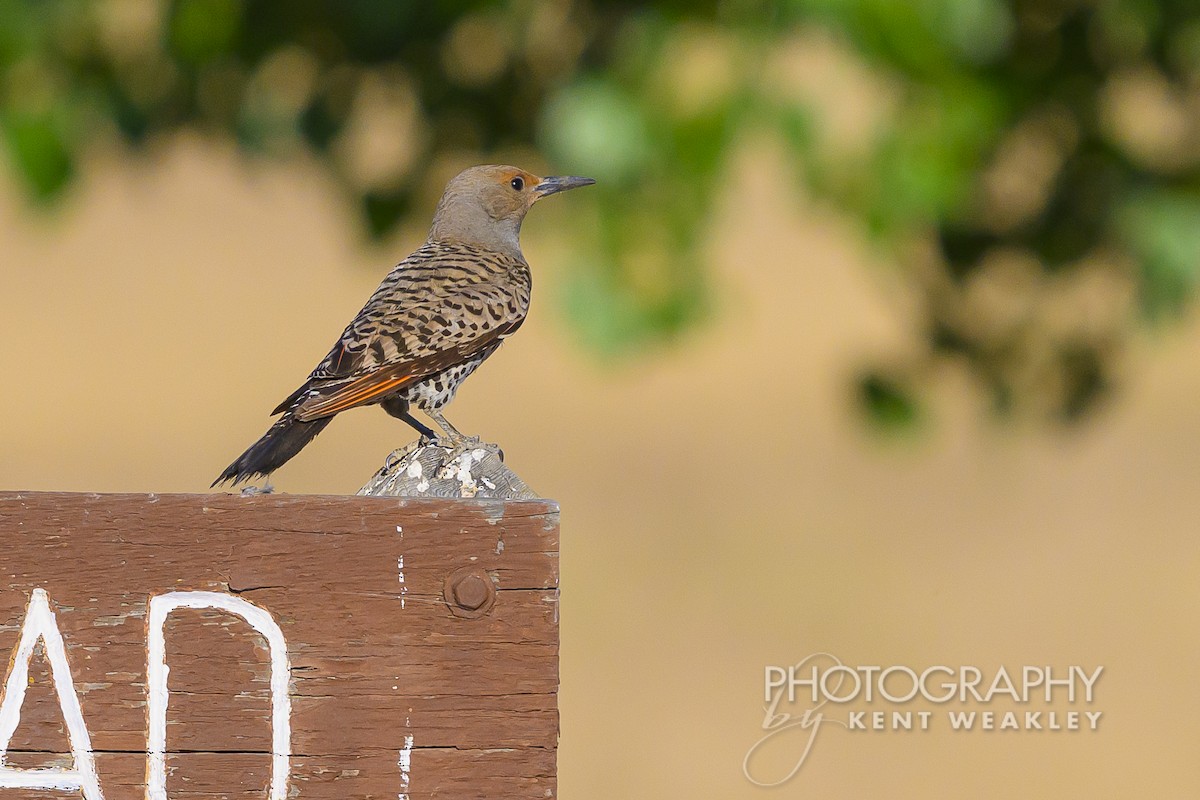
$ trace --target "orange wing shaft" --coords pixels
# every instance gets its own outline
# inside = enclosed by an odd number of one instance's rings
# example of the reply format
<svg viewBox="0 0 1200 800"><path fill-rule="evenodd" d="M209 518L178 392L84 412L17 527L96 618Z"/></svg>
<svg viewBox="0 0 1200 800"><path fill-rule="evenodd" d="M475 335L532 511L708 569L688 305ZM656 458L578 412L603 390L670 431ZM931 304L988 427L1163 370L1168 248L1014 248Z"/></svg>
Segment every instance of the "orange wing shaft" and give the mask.
<svg viewBox="0 0 1200 800"><path fill-rule="evenodd" d="M295 415L298 420L305 422L332 415L355 406L361 405L395 390L411 380L413 376L407 375L363 386L356 386L357 381L348 385L334 394L319 401L306 408L302 407Z"/></svg>

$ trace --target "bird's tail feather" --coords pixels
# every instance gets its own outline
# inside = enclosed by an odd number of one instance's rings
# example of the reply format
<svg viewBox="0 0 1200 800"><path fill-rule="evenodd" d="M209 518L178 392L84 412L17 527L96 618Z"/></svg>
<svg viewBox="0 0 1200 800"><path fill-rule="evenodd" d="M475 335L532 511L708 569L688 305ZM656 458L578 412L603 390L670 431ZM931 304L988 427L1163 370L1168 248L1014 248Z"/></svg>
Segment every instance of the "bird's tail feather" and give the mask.
<svg viewBox="0 0 1200 800"><path fill-rule="evenodd" d="M298 421L289 410L256 442L252 445L225 470L212 486L231 481L235 485L258 476L266 476L292 458L319 433L332 420L332 416L305 422Z"/></svg>

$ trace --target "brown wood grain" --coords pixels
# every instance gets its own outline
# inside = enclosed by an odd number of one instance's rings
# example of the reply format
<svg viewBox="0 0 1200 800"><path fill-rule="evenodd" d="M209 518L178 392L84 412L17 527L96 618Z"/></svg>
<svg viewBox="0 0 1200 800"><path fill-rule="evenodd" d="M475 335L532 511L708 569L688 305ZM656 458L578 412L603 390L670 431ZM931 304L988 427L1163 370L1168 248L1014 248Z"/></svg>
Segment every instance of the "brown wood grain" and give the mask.
<svg viewBox="0 0 1200 800"><path fill-rule="evenodd" d="M547 798L556 794L558 512L546 501L415 500L312 496L0 494L0 654L14 652L32 589L46 589L62 633L106 799L142 798L146 779L146 617L149 597L172 591L212 591L232 594L269 611L289 645L292 724L290 794L298 797ZM266 797L270 774L270 667L265 639L238 617L218 610L180 609L168 616L166 641L170 696L167 717L167 790L169 798ZM62 716L39 645L30 667L30 685L6 763L23 768L71 763ZM442 593L447 575L467 565L483 568L497 589L495 604L478 620L454 615ZM398 758L408 735L413 737L408 785L403 787ZM55 792L7 789L8 796L51 797Z"/></svg>

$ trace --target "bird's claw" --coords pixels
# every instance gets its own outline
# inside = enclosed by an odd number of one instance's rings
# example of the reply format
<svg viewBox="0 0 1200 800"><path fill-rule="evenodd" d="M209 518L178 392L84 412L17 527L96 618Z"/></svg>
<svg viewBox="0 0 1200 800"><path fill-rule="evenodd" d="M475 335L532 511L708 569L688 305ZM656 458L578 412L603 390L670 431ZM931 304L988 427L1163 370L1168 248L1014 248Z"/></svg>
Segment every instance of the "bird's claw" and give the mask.
<svg viewBox="0 0 1200 800"><path fill-rule="evenodd" d="M385 469L392 470L411 455L424 447L429 446L427 441L423 436L420 441L410 443L389 453L385 460Z"/></svg>
<svg viewBox="0 0 1200 800"><path fill-rule="evenodd" d="M498 445L483 441L479 436L463 436L453 447L447 457L446 463L450 463L455 461L465 454L478 450L482 450L489 454L496 456L500 461L504 462L504 455L502 450Z"/></svg>

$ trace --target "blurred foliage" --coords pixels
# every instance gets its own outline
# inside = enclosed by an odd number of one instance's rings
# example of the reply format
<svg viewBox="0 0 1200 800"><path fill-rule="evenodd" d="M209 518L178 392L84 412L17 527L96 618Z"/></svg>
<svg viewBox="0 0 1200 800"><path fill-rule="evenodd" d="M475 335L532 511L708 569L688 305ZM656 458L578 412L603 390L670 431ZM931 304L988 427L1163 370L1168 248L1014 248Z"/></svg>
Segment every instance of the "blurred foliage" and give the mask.
<svg viewBox="0 0 1200 800"><path fill-rule="evenodd" d="M1189 304L1200 278L1200 6L1192 0L747 0L633 3L580 0L399 2L383 0L0 0L0 132L11 165L33 202L51 203L68 188L88 147L109 139L141 150L182 129L232 137L246 154L278 157L309 150L328 166L376 238L390 232L446 167L538 146L552 164L599 179L597 189L573 200L577 259L565 304L588 343L613 353L683 332L707 311L705 235L733 156L751 135L772 137L793 167L799 189L853 216L918 297L917 348L907 361L864 374L858 392L864 408L883 425L903 426L921 418L919 397L938 362L960 364L974 376L998 411L1075 419L1097 405L1117 376L1122 348L1140 321L1177 314ZM806 78L813 55L850 66L844 87ZM856 96L868 99L849 135L837 123Z"/></svg>

